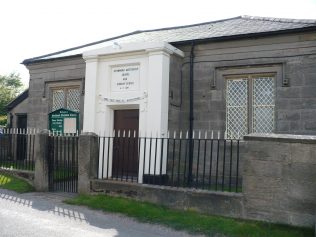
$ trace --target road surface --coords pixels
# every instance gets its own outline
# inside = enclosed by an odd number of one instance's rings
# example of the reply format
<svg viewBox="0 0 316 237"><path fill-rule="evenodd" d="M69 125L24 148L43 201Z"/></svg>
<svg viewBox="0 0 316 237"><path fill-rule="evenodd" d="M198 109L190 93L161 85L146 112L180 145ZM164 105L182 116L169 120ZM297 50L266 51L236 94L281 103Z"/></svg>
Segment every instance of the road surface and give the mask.
<svg viewBox="0 0 316 237"><path fill-rule="evenodd" d="M70 194L58 193L34 193L18 194L11 191L0 189L0 237L7 237L72 237L150 237L161 237L163 236L180 237L192 236L184 232L179 232L157 225L146 224L137 222L130 218L125 217L121 215L107 213L91 210L87 208L69 205L62 203L64 199L71 196Z"/></svg>

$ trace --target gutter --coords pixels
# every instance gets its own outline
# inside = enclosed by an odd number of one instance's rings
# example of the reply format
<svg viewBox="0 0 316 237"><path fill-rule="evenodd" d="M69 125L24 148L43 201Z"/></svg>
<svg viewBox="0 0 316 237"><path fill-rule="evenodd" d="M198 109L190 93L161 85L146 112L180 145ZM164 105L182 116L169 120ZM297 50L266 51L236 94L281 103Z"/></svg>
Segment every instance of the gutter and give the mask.
<svg viewBox="0 0 316 237"><path fill-rule="evenodd" d="M194 53L195 41L191 41L190 64L190 73L189 100L190 98L189 105L189 167L188 180L187 180L189 187L193 179L192 175L193 167L193 142L193 129L194 115L193 111L194 93Z"/></svg>

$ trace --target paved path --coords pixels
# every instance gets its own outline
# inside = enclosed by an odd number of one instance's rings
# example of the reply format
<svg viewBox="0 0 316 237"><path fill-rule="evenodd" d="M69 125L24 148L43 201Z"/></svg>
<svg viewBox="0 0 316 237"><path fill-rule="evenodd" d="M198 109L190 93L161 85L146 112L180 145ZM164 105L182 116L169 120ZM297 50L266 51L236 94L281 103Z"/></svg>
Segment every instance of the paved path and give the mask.
<svg viewBox="0 0 316 237"><path fill-rule="evenodd" d="M99 211L89 210L88 208L69 205L62 203L62 200L72 195L61 193L36 193L18 194L11 191L0 189L0 237L7 237L19 236L24 237L83 237L123 237L127 236L142 237L158 237L167 236L178 237L192 236L183 232L178 232L158 225L154 225L139 223L130 218L119 215L106 213Z"/></svg>

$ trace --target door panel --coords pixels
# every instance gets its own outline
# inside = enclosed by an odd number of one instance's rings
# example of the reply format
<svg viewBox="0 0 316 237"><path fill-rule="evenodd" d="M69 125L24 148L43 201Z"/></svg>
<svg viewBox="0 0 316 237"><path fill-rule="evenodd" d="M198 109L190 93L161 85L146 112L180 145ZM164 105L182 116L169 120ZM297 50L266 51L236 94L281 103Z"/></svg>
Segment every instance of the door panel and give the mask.
<svg viewBox="0 0 316 237"><path fill-rule="evenodd" d="M113 144L113 177L122 178L120 179L134 177L138 175L138 139L139 117L139 110L115 110L114 113L114 127L116 134ZM125 130L125 138L123 136Z"/></svg>

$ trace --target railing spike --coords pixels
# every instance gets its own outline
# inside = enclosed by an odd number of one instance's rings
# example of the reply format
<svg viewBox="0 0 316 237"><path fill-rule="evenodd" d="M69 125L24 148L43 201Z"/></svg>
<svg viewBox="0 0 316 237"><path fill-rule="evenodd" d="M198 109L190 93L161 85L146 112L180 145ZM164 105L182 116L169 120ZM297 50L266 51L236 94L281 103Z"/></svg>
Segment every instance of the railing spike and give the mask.
<svg viewBox="0 0 316 237"><path fill-rule="evenodd" d="M190 138L189 137L189 133L187 129L186 135L186 139Z"/></svg>
<svg viewBox="0 0 316 237"><path fill-rule="evenodd" d="M214 139L214 131L212 129L211 135L211 139Z"/></svg>
<svg viewBox="0 0 316 237"><path fill-rule="evenodd" d="M208 131L206 129L205 134L205 139L207 139L207 137Z"/></svg>
<svg viewBox="0 0 316 237"><path fill-rule="evenodd" d="M179 134L181 140L182 138L182 130L180 130L180 136Z"/></svg>
<svg viewBox="0 0 316 237"><path fill-rule="evenodd" d="M195 136L195 131L193 129L192 138L193 140Z"/></svg>
<svg viewBox="0 0 316 237"><path fill-rule="evenodd" d="M176 137L176 130L174 130L174 140Z"/></svg>
<svg viewBox="0 0 316 237"><path fill-rule="evenodd" d="M201 139L201 130L199 130L199 139Z"/></svg>

